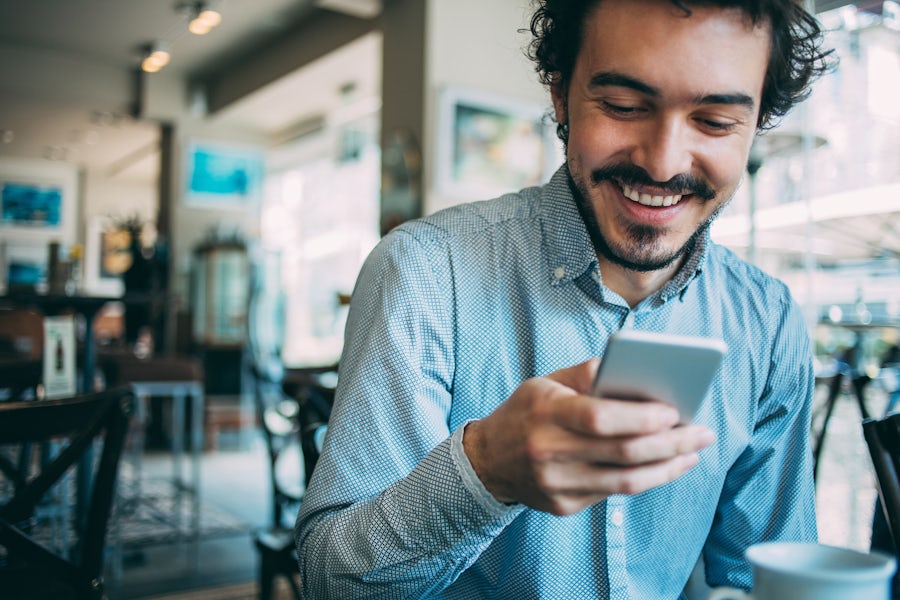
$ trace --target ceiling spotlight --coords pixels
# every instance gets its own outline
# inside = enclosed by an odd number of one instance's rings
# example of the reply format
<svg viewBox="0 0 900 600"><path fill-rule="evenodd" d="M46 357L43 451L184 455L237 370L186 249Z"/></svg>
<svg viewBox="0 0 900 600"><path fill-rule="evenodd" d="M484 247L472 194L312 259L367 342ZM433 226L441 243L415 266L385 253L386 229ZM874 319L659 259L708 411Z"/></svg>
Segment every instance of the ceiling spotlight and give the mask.
<svg viewBox="0 0 900 600"><path fill-rule="evenodd" d="M159 44L155 44L146 48L144 54L141 64L141 69L148 73L154 73L158 71L168 64L171 58L167 49Z"/></svg>
<svg viewBox="0 0 900 600"><path fill-rule="evenodd" d="M209 32L213 28L220 24L222 17L220 13L210 7L204 2L197 2L191 6L191 18L188 25L188 30L195 35L203 35Z"/></svg>

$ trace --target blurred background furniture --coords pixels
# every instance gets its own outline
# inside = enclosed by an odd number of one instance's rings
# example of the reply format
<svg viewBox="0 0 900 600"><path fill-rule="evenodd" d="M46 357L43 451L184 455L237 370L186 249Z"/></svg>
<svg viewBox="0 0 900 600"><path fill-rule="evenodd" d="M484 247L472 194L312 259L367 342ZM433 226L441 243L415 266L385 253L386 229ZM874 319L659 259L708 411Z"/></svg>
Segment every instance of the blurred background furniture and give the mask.
<svg viewBox="0 0 900 600"><path fill-rule="evenodd" d="M251 369L254 380L254 397L259 424L265 441L270 485L270 497L271 519L269 526L254 532L253 538L258 560L258 581L261 600L271 599L276 577L284 577L289 584L295 599L300 600L297 560L293 539L293 519L297 514L305 487L301 475L302 463L300 459L302 452L299 439L300 429L297 417L298 409L297 404L283 393L280 386L281 374L278 363L261 364L254 362Z"/></svg>
<svg viewBox="0 0 900 600"><path fill-rule="evenodd" d="M267 275L279 261L267 261L265 257L255 263L251 273L250 300L247 323L247 351L252 379L257 420L265 441L270 485L271 520L269 526L254 532L253 541L257 552L259 596L261 600L271 600L277 577L288 581L294 598L300 600L299 575L293 532L294 522L321 449L321 441L326 427L334 392L321 378L330 374L336 376L336 365L306 369L284 369L281 353L284 337L282 323L284 305L281 290Z"/></svg>
<svg viewBox="0 0 900 600"><path fill-rule="evenodd" d="M254 544L258 552L260 600L271 600L275 577L283 577L289 581L295 598L300 599L297 558L294 541L293 524L320 453L335 389L315 382L322 369L315 369L313 373L295 374L288 384L278 364L266 366L254 364L252 372L256 383L255 397L261 427L266 443L271 484L272 516L271 526L255 533ZM284 389L292 391L289 396Z"/></svg>
<svg viewBox="0 0 900 600"><path fill-rule="evenodd" d="M9 306L0 308L0 400L21 400L37 397L42 378L43 342L43 315L34 309Z"/></svg>
<svg viewBox="0 0 900 600"><path fill-rule="evenodd" d="M878 491L878 499L873 520L872 535L872 550L879 550L897 556L900 548L900 413L891 413L879 418L868 418L863 420L862 425L864 437L875 472ZM900 598L900 575L894 575L893 598Z"/></svg>
<svg viewBox="0 0 900 600"><path fill-rule="evenodd" d="M0 465L5 483L0 489L0 545L4 551L0 556L0 589L5 600L62 599L69 598L98 600L105 597L102 573L108 525L114 498L119 464L133 402L133 390L125 386L106 391L64 399L0 403L0 444L14 446L28 455L18 462L23 470L4 458ZM41 508L51 490L59 486L68 489L69 475L80 463L85 452L99 442L99 457L91 474L86 514L79 514L72 494L64 494L65 530L73 532L71 544L68 535L49 535L41 520ZM38 447L51 452L36 456L30 454L30 450Z"/></svg>
<svg viewBox="0 0 900 600"><path fill-rule="evenodd" d="M93 324L94 318L103 307L114 298L77 294L70 295L60 294L41 294L33 292L16 291L0 297L0 304L17 308L35 310L47 317L64 313L73 313L83 320L84 327L79 328L81 333L80 352L81 377L78 388L82 394L95 390L96 347Z"/></svg>
<svg viewBox="0 0 900 600"><path fill-rule="evenodd" d="M112 385L129 384L134 391L137 403L125 456L126 467L120 488L120 510L125 514L139 510L152 510L156 517L174 527L176 542L180 544L190 541L196 549L200 528L200 508L201 458L203 449L205 393L203 383L203 367L198 359L190 357L156 357L138 358L128 351L118 355L107 355L104 362L107 381ZM172 451L172 475L168 485L160 486L154 494L143 487L142 457L147 449L147 430L151 425L154 429L153 448L164 447ZM114 571L118 573L121 567L120 537L126 532L118 531ZM189 480L185 478L183 463L188 449L190 453L191 473ZM189 521L182 523L185 502L190 502ZM130 536L130 546L140 546L141 539ZM164 428L164 422L170 423L170 428Z"/></svg>
<svg viewBox="0 0 900 600"><path fill-rule="evenodd" d="M851 394L856 403L862 419L869 419L871 415L866 403L866 389L872 380L865 371L859 368L855 350L852 346L834 360L831 368L828 372L816 374L816 385L827 387L827 394L824 404L818 407L812 419L811 430L814 464L814 479L818 478L820 459L829 425L833 416L836 404L843 395ZM825 414L819 418L820 412Z"/></svg>

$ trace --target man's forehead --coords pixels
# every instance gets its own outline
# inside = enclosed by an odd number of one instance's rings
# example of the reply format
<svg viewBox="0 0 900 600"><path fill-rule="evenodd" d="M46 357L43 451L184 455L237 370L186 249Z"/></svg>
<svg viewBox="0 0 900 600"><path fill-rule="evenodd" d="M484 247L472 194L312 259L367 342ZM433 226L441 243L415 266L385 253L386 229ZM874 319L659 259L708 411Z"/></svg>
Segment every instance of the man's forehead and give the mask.
<svg viewBox="0 0 900 600"><path fill-rule="evenodd" d="M668 0L601 0L586 18L576 64L584 77L593 78L599 73L612 72L625 73L654 86L656 81L673 80L677 75L696 78L700 73L709 84L709 92L714 93L739 85L761 86L767 67L771 43L771 31L767 24L753 24L749 17L737 9L701 6L687 15Z"/></svg>

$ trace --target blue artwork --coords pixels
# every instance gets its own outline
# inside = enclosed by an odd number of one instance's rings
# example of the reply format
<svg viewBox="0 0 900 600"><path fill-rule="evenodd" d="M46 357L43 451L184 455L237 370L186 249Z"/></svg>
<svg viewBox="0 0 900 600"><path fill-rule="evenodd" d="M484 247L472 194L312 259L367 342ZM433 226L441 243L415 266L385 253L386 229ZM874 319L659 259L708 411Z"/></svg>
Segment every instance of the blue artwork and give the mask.
<svg viewBox="0 0 900 600"><path fill-rule="evenodd" d="M188 182L188 193L194 199L202 198L223 200L227 199L240 200L247 200L255 194L260 183L263 167L263 162L261 153L208 147L195 147L191 153L191 165Z"/></svg>
<svg viewBox="0 0 900 600"><path fill-rule="evenodd" d="M35 286L45 279L46 276L45 269L42 265L28 262L12 262L8 265L7 284L10 286Z"/></svg>
<svg viewBox="0 0 900 600"><path fill-rule="evenodd" d="M2 206L2 217L0 221L4 224L31 227L59 227L62 219L62 189L58 187L13 183L3 183L0 192L0 206Z"/></svg>

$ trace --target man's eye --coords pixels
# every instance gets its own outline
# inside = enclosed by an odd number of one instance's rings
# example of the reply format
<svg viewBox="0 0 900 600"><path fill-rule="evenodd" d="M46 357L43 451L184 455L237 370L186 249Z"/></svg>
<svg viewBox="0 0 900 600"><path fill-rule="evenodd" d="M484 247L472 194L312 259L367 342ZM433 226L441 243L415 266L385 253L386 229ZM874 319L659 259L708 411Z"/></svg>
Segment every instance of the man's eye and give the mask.
<svg viewBox="0 0 900 600"><path fill-rule="evenodd" d="M720 121L709 119L699 119L699 122L704 126L712 130L723 132L732 131L737 125L736 123L728 121Z"/></svg>
<svg viewBox="0 0 900 600"><path fill-rule="evenodd" d="M622 105L611 103L605 100L603 103L604 108L610 112L625 115L633 114L639 112L640 108L636 106L632 106Z"/></svg>

